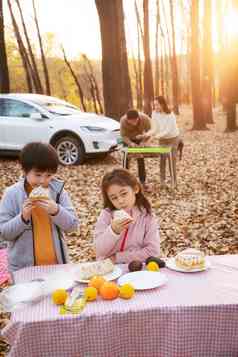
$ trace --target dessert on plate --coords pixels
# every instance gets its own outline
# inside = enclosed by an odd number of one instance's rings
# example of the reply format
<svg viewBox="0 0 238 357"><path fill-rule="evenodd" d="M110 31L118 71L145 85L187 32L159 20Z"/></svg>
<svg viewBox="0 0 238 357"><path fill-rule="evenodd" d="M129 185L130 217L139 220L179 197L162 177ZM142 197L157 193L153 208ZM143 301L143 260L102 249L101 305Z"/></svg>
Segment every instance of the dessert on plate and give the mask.
<svg viewBox="0 0 238 357"><path fill-rule="evenodd" d="M112 272L114 269L114 265L110 259L108 257L108 259L91 262L80 263L77 268L76 273L75 271L77 280L87 280L96 275L105 275Z"/></svg>
<svg viewBox="0 0 238 357"><path fill-rule="evenodd" d="M129 220L133 221L133 219L125 210L121 209L122 210L115 210L113 213L113 218L116 219L121 220L125 219L129 219Z"/></svg>
<svg viewBox="0 0 238 357"><path fill-rule="evenodd" d="M189 248L182 251L175 256L175 263L177 267L187 270L200 269L204 268L205 266L205 257L204 253L197 249L191 248Z"/></svg>
<svg viewBox="0 0 238 357"><path fill-rule="evenodd" d="M30 199L36 200L49 199L49 189L47 188L41 187L43 186L39 186L35 188L31 191L31 192L29 196Z"/></svg>

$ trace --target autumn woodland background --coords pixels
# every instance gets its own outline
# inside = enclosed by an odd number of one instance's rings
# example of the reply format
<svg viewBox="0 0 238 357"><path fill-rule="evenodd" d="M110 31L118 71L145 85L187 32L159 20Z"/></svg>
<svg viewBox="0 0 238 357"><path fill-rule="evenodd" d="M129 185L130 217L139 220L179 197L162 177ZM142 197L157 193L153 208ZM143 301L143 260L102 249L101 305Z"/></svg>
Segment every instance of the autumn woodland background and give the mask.
<svg viewBox="0 0 238 357"><path fill-rule="evenodd" d="M149 183L154 191L147 195L160 222L162 255L169 256L188 246L198 247L208 254L221 254L238 253L238 185L237 172L238 156L237 147L238 141L236 105L238 98L238 0L92 0L98 16L102 52L98 58L92 58L80 50L82 37L75 33L75 46L78 50L78 55L73 57L65 49L64 43L60 43L54 32L44 32L39 15L40 0L0 0L0 92L33 92L56 96L76 104L83 111L101 112L117 120L132 105L151 115L151 101L155 95L165 95L177 116L177 120L185 144L183 158L178 164L178 191L159 191L159 168L156 160L146 159ZM95 258L92 246L92 230L102 205L99 186L102 175L107 170L121 165L119 155L115 153L102 160L94 159L81 166L60 168L59 176L66 180L66 185L82 222L79 231L69 237L69 246L73 262ZM5 188L20 176L20 168L17 159L0 159L0 197ZM132 15L128 11L129 2L133 4L133 15L136 19L134 28L129 27ZM3 355L7 347L3 340L0 344ZM53 14L47 12L46 16L57 17L57 5ZM2 315L2 327L8 316ZM132 165L132 170L136 173L136 165ZM69 6L65 0L65 7ZM87 41L87 32L84 36Z"/></svg>

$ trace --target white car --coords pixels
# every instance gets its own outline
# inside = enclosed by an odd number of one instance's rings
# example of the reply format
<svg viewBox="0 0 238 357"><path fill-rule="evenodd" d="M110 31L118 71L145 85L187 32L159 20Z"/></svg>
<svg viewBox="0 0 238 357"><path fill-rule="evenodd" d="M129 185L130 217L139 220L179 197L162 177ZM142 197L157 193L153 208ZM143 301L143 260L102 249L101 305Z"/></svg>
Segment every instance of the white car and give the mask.
<svg viewBox="0 0 238 357"><path fill-rule="evenodd" d="M0 152L15 153L21 150L25 144L35 141L47 142L53 145L57 151L60 163L66 165L81 164L87 156L91 156L100 153L106 153L116 149L120 131L120 125L116 120L93 113L85 113L75 106L65 101L53 97L36 94L0 94Z"/></svg>

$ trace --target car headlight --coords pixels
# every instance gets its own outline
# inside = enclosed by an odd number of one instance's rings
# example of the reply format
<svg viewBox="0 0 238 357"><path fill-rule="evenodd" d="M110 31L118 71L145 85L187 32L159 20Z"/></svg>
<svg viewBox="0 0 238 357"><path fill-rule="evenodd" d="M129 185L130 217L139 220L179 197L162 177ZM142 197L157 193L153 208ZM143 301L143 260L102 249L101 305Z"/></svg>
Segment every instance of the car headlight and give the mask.
<svg viewBox="0 0 238 357"><path fill-rule="evenodd" d="M85 131L88 132L102 132L100 133L104 132L108 132L106 131L108 130L100 127L88 126L81 126L80 128Z"/></svg>

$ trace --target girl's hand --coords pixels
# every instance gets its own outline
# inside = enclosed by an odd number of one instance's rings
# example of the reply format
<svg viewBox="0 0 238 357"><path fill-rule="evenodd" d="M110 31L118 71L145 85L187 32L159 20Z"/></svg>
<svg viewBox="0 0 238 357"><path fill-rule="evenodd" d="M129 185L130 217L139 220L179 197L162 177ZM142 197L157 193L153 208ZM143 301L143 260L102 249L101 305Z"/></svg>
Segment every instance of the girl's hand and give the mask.
<svg viewBox="0 0 238 357"><path fill-rule="evenodd" d="M32 200L28 199L24 201L22 209L22 217L26 222L30 220L32 212L33 206Z"/></svg>
<svg viewBox="0 0 238 357"><path fill-rule="evenodd" d="M133 221L132 220L127 218L122 218L124 219L113 219L111 222L111 227L114 233L119 234L124 230L128 228L129 224Z"/></svg>
<svg viewBox="0 0 238 357"><path fill-rule="evenodd" d="M59 212L59 208L57 203L55 201L48 199L50 200L47 199L43 200L39 200L35 201L34 200L35 206L38 206L44 209L50 215L55 215Z"/></svg>

